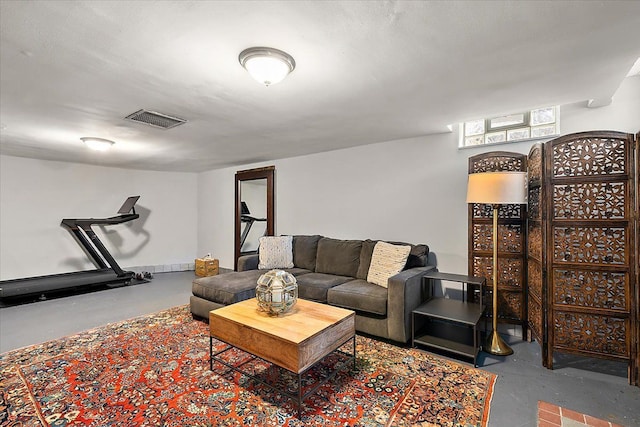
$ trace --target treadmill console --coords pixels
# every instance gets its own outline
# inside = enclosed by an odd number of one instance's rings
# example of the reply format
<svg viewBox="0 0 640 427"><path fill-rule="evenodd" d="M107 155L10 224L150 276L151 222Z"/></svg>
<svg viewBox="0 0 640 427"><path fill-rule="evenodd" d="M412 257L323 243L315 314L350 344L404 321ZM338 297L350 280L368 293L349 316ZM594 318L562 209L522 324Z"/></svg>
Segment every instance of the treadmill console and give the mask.
<svg viewBox="0 0 640 427"><path fill-rule="evenodd" d="M131 210L135 215L135 211L134 207L140 196L132 196L128 197L120 208L117 212L117 213L122 214L128 214Z"/></svg>

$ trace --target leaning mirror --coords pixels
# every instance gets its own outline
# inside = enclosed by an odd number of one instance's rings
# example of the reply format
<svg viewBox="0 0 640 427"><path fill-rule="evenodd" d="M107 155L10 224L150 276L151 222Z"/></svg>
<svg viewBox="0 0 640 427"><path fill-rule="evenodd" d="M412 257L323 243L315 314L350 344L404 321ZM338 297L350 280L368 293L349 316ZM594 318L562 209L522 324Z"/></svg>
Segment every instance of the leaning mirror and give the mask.
<svg viewBox="0 0 640 427"><path fill-rule="evenodd" d="M266 235L274 235L274 165L269 167L238 171L235 176L235 256L234 269L237 270L238 260L240 256L257 253L259 238Z"/></svg>

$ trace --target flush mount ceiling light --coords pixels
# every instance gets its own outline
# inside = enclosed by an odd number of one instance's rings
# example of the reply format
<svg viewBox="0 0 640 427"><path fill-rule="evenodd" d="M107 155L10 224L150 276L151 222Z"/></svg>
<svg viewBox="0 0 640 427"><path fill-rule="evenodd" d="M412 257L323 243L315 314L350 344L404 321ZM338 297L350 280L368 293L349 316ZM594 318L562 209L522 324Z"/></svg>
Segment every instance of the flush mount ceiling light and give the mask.
<svg viewBox="0 0 640 427"><path fill-rule="evenodd" d="M239 56L239 62L249 73L255 80L267 86L280 82L291 72L295 69L295 60L287 53L277 49L266 47L252 47L241 52Z"/></svg>
<svg viewBox="0 0 640 427"><path fill-rule="evenodd" d="M101 138L91 137L82 137L81 140L86 144L88 148L98 151L105 151L115 144L114 141L109 140Z"/></svg>

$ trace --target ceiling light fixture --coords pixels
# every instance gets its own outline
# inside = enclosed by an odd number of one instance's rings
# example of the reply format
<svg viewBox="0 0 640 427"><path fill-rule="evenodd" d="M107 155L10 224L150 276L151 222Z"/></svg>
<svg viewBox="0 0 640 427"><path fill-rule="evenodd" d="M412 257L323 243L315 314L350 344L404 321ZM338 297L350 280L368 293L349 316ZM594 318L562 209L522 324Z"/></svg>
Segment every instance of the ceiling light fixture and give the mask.
<svg viewBox="0 0 640 427"><path fill-rule="evenodd" d="M252 47L241 52L239 56L239 62L249 73L255 80L267 86L280 82L290 73L295 69L295 60L287 53L277 49L266 47Z"/></svg>
<svg viewBox="0 0 640 427"><path fill-rule="evenodd" d="M109 140L101 138L91 137L82 137L81 140L85 143L88 148L98 151L105 151L115 144L114 141Z"/></svg>

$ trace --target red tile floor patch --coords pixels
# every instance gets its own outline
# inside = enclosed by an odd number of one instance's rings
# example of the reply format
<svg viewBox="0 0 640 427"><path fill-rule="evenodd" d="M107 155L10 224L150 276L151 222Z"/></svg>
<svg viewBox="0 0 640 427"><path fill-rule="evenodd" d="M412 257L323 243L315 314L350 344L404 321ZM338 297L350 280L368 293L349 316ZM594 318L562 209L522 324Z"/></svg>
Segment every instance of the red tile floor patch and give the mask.
<svg viewBox="0 0 640 427"><path fill-rule="evenodd" d="M538 401L538 427L622 427L621 425L576 412L544 401Z"/></svg>

